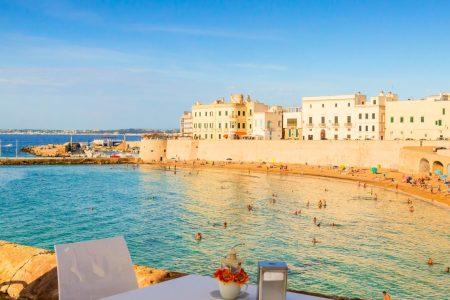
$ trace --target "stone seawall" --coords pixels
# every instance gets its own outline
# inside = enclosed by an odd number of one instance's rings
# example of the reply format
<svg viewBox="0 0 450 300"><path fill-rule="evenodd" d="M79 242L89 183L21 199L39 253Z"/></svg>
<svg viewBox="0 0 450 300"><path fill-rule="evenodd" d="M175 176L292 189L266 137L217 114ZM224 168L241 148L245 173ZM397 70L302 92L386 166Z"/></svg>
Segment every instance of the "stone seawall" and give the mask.
<svg viewBox="0 0 450 300"><path fill-rule="evenodd" d="M28 299L58 299L58 290L56 266L56 258L54 252L4 241L0 241L0 298L8 296L13 298ZM138 284L140 288L156 283L182 276L185 274L135 265L134 267Z"/></svg>
<svg viewBox="0 0 450 300"><path fill-rule="evenodd" d="M341 165L363 167L369 167L380 165L385 168L400 169L400 156L402 148L410 146L421 146L420 141L336 141L332 140L320 141L295 141L281 140L277 141L257 140L228 140L216 141L202 140L198 141L190 140L167 140L167 141L144 139L141 144L140 158L145 162L152 162L158 160L198 160L217 161L257 162L320 165ZM435 146L450 147L450 141L423 141L422 146Z"/></svg>

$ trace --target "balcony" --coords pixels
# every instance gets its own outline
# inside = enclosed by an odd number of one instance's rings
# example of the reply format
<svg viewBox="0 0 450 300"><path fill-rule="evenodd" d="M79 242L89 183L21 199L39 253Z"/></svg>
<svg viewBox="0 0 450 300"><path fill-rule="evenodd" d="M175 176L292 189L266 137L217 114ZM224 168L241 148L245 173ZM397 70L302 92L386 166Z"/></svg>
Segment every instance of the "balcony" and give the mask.
<svg viewBox="0 0 450 300"><path fill-rule="evenodd" d="M351 122L347 122L346 124L345 122L345 127L352 127L352 123Z"/></svg>
<svg viewBox="0 0 450 300"><path fill-rule="evenodd" d="M313 127L313 123L308 123L307 122L306 127L311 128Z"/></svg>
<svg viewBox="0 0 450 300"><path fill-rule="evenodd" d="M319 123L319 127L324 128L326 127L326 123Z"/></svg>
<svg viewBox="0 0 450 300"><path fill-rule="evenodd" d="M332 126L335 127L339 127L339 123L333 123Z"/></svg>

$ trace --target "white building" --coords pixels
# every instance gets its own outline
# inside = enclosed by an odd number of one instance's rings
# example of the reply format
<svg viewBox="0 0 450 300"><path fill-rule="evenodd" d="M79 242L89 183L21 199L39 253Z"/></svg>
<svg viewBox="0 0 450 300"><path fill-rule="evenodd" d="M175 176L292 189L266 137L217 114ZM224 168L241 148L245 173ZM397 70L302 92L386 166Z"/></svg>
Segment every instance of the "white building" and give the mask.
<svg viewBox="0 0 450 300"><path fill-rule="evenodd" d="M302 111L300 107L294 107L283 110L283 139L302 139Z"/></svg>
<svg viewBox="0 0 450 300"><path fill-rule="evenodd" d="M254 113L253 120L253 128L252 137L256 139L273 140L278 140L282 139L283 135L283 126L282 122L283 114L283 110L281 106L272 106L268 111L262 112L258 112Z"/></svg>
<svg viewBox="0 0 450 300"><path fill-rule="evenodd" d="M450 93L443 93L439 95L429 96L424 99L416 100L407 100L387 102L386 107L386 138L390 140L429 140L450 139Z"/></svg>
<svg viewBox="0 0 450 300"><path fill-rule="evenodd" d="M366 95L359 93L344 95L309 97L303 97L302 100L303 105L302 109L303 113L303 139L308 140L322 140L326 139L345 140L383 140L385 131L384 123L385 121L385 107L386 101L391 101L397 98L397 95L391 93L385 94L382 91L379 96L373 97L368 101Z"/></svg>

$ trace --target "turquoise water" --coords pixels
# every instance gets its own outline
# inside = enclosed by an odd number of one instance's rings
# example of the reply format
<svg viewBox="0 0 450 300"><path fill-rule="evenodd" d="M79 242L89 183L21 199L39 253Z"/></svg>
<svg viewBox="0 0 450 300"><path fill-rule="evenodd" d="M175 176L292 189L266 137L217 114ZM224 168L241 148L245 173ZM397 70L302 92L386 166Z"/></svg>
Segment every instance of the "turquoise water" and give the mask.
<svg viewBox="0 0 450 300"><path fill-rule="evenodd" d="M380 300L382 290L388 290L395 299L450 299L450 274L444 273L445 266L450 266L450 211L413 198L415 213L409 213L406 196L377 189L378 201L373 200L368 189L360 188L354 183L314 178L213 170L169 172L145 166L136 169L126 166L28 166L26 167L0 167L0 239L51 249L55 243L72 242L118 235L125 235L134 263L190 273L212 274L220 258L233 244L246 243L238 248L254 281L255 277L257 260L285 260L290 266L289 287L313 292ZM327 199L327 208L319 209L316 204L319 199ZM196 242L193 235L200 230L204 240ZM425 263L432 256L436 263L432 268ZM321 227L314 226L312 219L315 215L320 223ZM252 212L247 211L246 204L252 204L256 209ZM225 221L229 224L227 230L218 225ZM275 204L270 201L273 192L277 195ZM301 215L294 215L292 211L302 209ZM320 242L314 246L311 241L314 237ZM309 209L305 206L308 200L312 203ZM331 227L332 221L339 226Z"/></svg>

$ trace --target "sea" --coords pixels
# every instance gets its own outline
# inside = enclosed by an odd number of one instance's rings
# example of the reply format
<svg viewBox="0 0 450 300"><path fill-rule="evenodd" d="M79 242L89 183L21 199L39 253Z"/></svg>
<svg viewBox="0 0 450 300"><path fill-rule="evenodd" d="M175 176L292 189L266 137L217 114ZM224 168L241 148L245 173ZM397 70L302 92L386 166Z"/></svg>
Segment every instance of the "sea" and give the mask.
<svg viewBox="0 0 450 300"><path fill-rule="evenodd" d="M444 271L450 264L450 210L406 195L373 187L363 188L352 182L304 176L252 173L228 170L179 168L175 171L147 165L63 165L41 166L0 166L0 239L52 250L54 245L115 236L124 236L134 263L174 271L211 276L223 257L235 246L252 283L256 281L258 260L285 261L289 265L288 288L324 294L367 299L382 299L382 291L389 291L393 299L450 299L450 275ZM68 137L21 138L23 144L66 141ZM194 237L197 232L202 232L203 240L197 242ZM318 200L326 201L327 207L318 208ZM434 266L428 266L427 261L430 257L435 261ZM410 212L408 200L413 202L414 212ZM94 137L77 137L83 141ZM247 205L252 205L254 209L249 211Z"/></svg>

